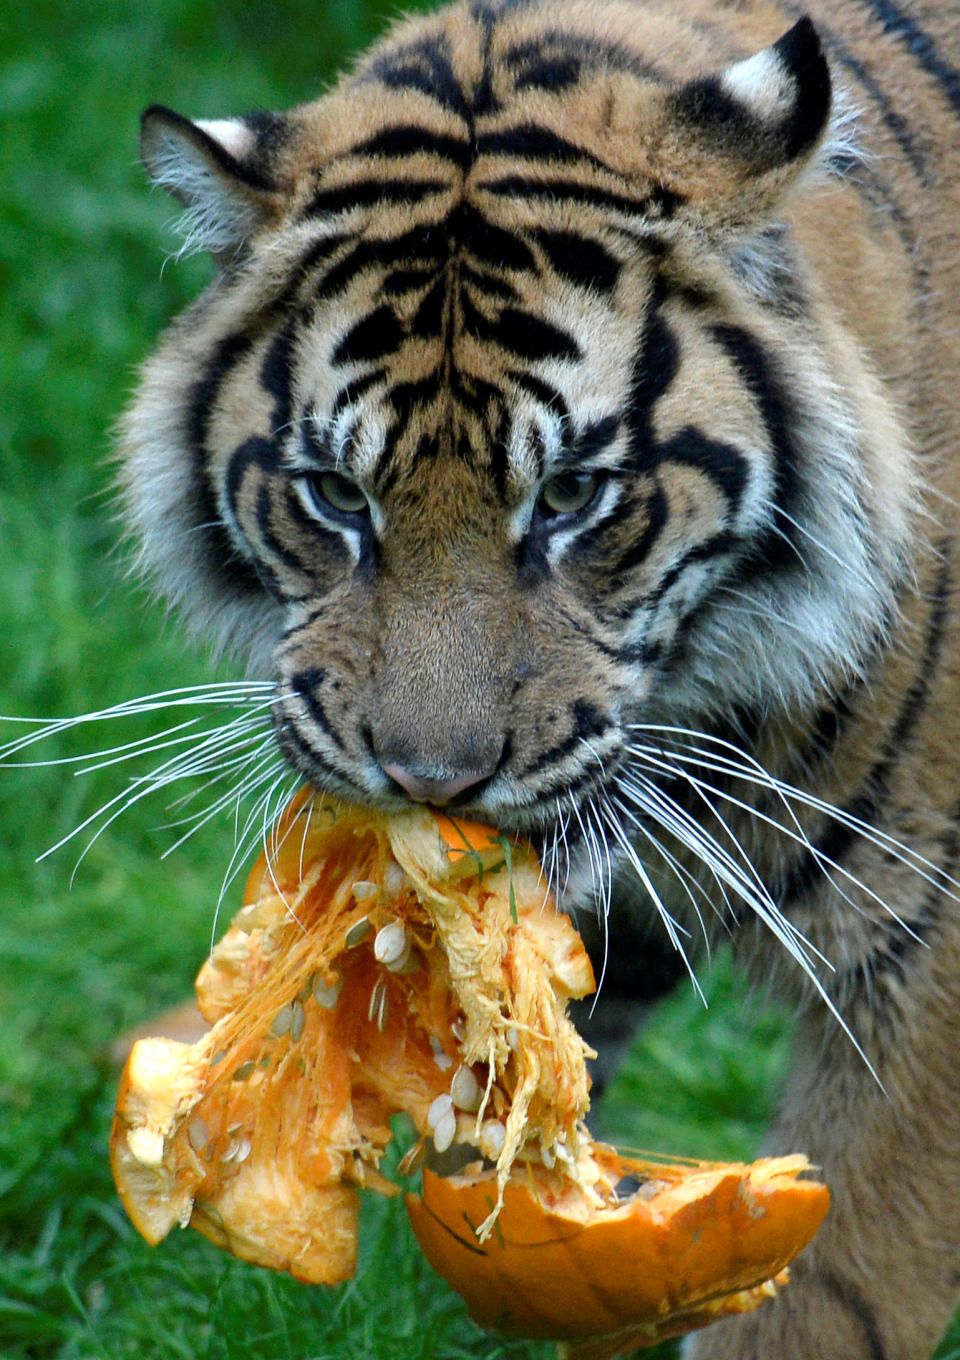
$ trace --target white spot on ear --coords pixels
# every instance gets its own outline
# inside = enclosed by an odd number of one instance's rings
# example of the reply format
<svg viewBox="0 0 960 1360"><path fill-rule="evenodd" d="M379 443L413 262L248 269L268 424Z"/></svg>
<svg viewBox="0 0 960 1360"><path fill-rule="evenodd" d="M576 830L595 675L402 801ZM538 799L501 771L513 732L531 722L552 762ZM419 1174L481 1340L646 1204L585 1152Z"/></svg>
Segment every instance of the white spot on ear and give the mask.
<svg viewBox="0 0 960 1360"><path fill-rule="evenodd" d="M255 143L255 135L244 121L231 119L221 119L217 120L195 120L195 126L218 143L231 155L241 161L253 150Z"/></svg>
<svg viewBox="0 0 960 1360"><path fill-rule="evenodd" d="M721 77L720 84L724 91L764 121L778 121L791 113L796 103L797 95L797 83L789 71L785 69L778 55L771 47L728 68Z"/></svg>

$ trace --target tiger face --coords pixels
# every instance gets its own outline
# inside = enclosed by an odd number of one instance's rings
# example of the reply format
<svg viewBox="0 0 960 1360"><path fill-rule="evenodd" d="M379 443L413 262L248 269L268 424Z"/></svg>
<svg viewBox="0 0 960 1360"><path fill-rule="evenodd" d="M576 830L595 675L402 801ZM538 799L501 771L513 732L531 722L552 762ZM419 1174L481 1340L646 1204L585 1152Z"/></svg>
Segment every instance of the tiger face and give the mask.
<svg viewBox="0 0 960 1360"><path fill-rule="evenodd" d="M598 36L595 6L461 6L401 27L335 92L288 115L197 125L157 107L144 116L144 161L187 207L189 230L221 260L221 275L148 365L125 431L125 496L146 566L201 630L248 649L255 669L276 677L275 734L290 763L312 784L379 805L429 798L507 826L531 828L571 814L616 772L637 721L702 725L745 706L794 704L858 665L874 643L898 575L907 514L892 497L880 502L864 468L871 456L904 463L895 417L866 371L845 385L851 356L813 317L803 273L779 214L823 159L831 106L829 73L812 25L803 21L774 45L711 76L704 32L675 24L665 45L662 16L612 3Z"/></svg>

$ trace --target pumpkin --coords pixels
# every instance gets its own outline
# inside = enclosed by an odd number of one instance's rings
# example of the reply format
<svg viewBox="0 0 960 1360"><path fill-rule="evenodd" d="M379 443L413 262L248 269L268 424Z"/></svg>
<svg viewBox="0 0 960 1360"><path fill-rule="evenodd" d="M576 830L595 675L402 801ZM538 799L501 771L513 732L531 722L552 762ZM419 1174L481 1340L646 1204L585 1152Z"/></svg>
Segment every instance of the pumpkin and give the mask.
<svg viewBox="0 0 960 1360"><path fill-rule="evenodd" d="M826 1212L827 1191L807 1178L802 1157L734 1167L630 1161L589 1137L588 1049L567 1015L567 1002L595 988L590 961L570 920L555 908L531 846L421 806L386 817L306 790L290 805L249 877L242 907L197 977L198 1007L211 1028L194 1044L153 1036L135 1042L122 1074L109 1151L117 1187L131 1220L151 1244L187 1224L240 1257L315 1283L335 1283L352 1276L357 1258L357 1189L399 1193L380 1169L398 1110L410 1116L418 1138L398 1167L401 1174L414 1170L426 1151L459 1151L460 1173L443 1179L426 1169L423 1196L407 1197L411 1223L429 1262L461 1292L478 1322L521 1334L572 1338L570 1355L601 1357L760 1303Z"/></svg>
<svg viewBox="0 0 960 1360"><path fill-rule="evenodd" d="M398 1192L379 1172L394 1112L406 1111L420 1136L441 1151L464 1142L496 1164L498 1203L517 1155L574 1164L589 1151L587 1049L566 1014L567 999L593 990L593 972L578 934L548 898L534 853L486 829L416 808L389 818L306 794L289 809L249 878L242 908L197 978L198 1006L212 1028L194 1045L156 1037L135 1042L123 1071L111 1139L112 1167L121 1198L135 1226L152 1243L188 1223L233 1253L312 1282L338 1282L353 1273L356 1251L356 1187Z"/></svg>
<svg viewBox="0 0 960 1360"><path fill-rule="evenodd" d="M628 1157L594 1146L618 1191L598 1208L572 1179L560 1186L536 1167L508 1183L495 1231L480 1243L474 1230L488 1212L492 1196L491 1173L478 1167L444 1179L425 1169L423 1196L407 1195L408 1212L417 1240L432 1265L464 1298L471 1316L482 1326L534 1338L579 1338L562 1352L579 1360L598 1360L648 1346L734 1313L750 1312L786 1282L785 1266L811 1238L827 1210L830 1196L822 1184L801 1178L810 1168L803 1156L764 1159L752 1164L686 1163Z"/></svg>

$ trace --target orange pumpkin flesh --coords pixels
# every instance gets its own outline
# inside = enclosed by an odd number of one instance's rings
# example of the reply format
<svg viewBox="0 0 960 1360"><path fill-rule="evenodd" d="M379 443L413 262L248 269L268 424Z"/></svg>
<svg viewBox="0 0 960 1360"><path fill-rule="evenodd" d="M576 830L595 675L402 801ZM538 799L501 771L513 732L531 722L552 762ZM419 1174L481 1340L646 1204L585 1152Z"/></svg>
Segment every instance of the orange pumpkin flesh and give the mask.
<svg viewBox="0 0 960 1360"><path fill-rule="evenodd" d="M615 1333L615 1341L575 1343L569 1354L599 1360L626 1337L632 1347L759 1303L772 1287L765 1283L809 1240L827 1208L826 1190L798 1176L807 1164L799 1157L741 1167L667 1165L626 1160L588 1136L587 1049L566 1014L567 1000L594 990L590 962L568 918L555 910L530 847L420 807L388 818L306 793L293 802L248 882L243 906L197 978L198 1005L212 1028L194 1045L158 1038L137 1041L124 1068L111 1139L111 1159L119 1193L134 1224L151 1243L188 1223L234 1254L311 1282L335 1283L352 1275L357 1257L357 1186L397 1193L379 1169L396 1111L408 1113L420 1138L400 1169L409 1169L429 1141L441 1152L455 1142L483 1155L466 1174L443 1180L427 1171L423 1198L407 1197L411 1222L430 1263L462 1293L477 1321L525 1335L581 1338ZM625 1174L643 1178L638 1192L621 1203L615 1187Z"/></svg>

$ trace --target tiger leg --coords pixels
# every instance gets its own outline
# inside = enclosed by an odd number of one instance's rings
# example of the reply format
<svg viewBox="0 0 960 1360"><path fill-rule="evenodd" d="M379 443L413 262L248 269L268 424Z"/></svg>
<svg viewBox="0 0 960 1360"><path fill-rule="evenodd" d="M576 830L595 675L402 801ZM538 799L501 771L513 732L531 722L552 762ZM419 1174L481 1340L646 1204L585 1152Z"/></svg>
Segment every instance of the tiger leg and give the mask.
<svg viewBox="0 0 960 1360"><path fill-rule="evenodd" d="M930 939L928 949L915 941L887 974L864 973L860 1005L844 1008L883 1084L882 1090L850 1042L829 1017L810 1013L799 1023L795 1063L770 1142L772 1151L805 1151L820 1168L832 1194L832 1208L816 1239L791 1267L791 1282L778 1298L747 1317L717 1324L687 1343L687 1360L929 1360L949 1320L960 1286L960 1061L957 1026L960 1019L960 980L945 962L956 954L947 941Z"/></svg>

